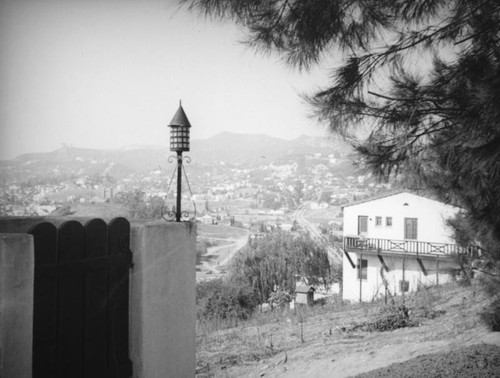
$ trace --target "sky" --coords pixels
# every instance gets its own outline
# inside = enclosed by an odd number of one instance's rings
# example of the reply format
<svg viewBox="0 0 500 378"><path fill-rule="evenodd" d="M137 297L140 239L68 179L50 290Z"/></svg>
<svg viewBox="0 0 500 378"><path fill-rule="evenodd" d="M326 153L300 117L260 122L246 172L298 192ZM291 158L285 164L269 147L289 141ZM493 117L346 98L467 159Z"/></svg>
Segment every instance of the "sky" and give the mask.
<svg viewBox="0 0 500 378"><path fill-rule="evenodd" d="M22 153L54 151L64 145L87 148L108 149L136 146L168 146L168 124L177 110L180 99L192 126L191 139L205 139L224 131L239 133L265 134L286 139L307 135L326 135L325 127L310 118L311 108L300 98L299 93L311 93L326 83L329 71L321 66L303 74L284 65L278 57L259 54L240 43L244 38L243 31L232 24L209 20L177 6L177 0L36 0L0 0L0 159L10 159Z"/></svg>

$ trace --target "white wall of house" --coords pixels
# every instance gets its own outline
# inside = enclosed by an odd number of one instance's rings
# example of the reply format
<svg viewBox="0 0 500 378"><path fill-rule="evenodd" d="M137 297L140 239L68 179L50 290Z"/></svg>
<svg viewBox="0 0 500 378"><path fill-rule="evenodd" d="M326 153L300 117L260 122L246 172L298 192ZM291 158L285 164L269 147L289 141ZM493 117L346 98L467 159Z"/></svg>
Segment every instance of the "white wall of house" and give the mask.
<svg viewBox="0 0 500 378"><path fill-rule="evenodd" d="M436 257L420 258L427 272L427 277L423 272L418 264L415 255L404 258L396 256L383 256L384 261L390 272L385 271L380 261L376 255L362 255L362 259L367 260L367 264L366 279L359 280L358 275L358 268L352 268L345 255L343 261L343 300L352 301L370 301L384 298L385 294L385 288L384 279L387 283L388 297L391 295L402 295L403 293L400 289L400 281L404 279L409 284L408 293L416 291L421 286L430 286L449 282L452 278L449 272L449 268L457 268L458 264L454 260L449 258L436 260ZM356 266L361 254L350 252L349 255Z"/></svg>
<svg viewBox="0 0 500 378"><path fill-rule="evenodd" d="M458 213L458 208L424 197L407 192L403 192L365 201L344 207L344 236L358 236L358 216L367 216L367 230L362 236L368 238L399 240L405 240L405 218L417 219L417 230L416 241L439 243L456 244L452 237L452 233L445 221ZM418 264L415 254L409 253L404 257L400 255L382 256L390 272L384 272L382 264L376 255L348 252L352 260L356 266L360 257L367 261L366 274L366 279L360 280L358 276L358 268L353 268L347 258L343 257L343 299L353 301L369 301L384 297L385 293L384 279L386 280L388 290L391 295L401 295L400 281L404 279L409 285L409 292L415 291L421 285L432 285L449 281L451 276L445 270L458 266L451 257L440 257L438 266L435 256L420 256L427 272L427 277ZM387 217L392 219L392 225L387 224ZM377 217L380 217L381 224L377 225Z"/></svg>
<svg viewBox="0 0 500 378"><path fill-rule="evenodd" d="M368 230L364 236L368 238L375 238L399 240L405 240L404 226L405 218L416 218L418 222L417 240L430 242L455 244L451 236L451 231L445 224L446 219L454 216L459 210L458 208L430 199L407 192L403 192L385 197L351 205L345 205L344 210L344 236L358 236L358 216L368 216ZM392 217L392 226L387 226L387 217ZM381 217L382 225L376 225L376 217Z"/></svg>

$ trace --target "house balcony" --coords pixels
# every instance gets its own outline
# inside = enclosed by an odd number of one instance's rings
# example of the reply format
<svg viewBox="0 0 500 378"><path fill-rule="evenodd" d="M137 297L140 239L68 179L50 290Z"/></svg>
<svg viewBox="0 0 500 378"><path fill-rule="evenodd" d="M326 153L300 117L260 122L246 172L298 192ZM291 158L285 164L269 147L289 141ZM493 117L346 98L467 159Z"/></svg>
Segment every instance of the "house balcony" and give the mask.
<svg viewBox="0 0 500 378"><path fill-rule="evenodd" d="M429 256L442 257L452 256L460 254L475 254L476 248L472 247L464 248L454 244L439 243L411 240L397 240L389 239L367 238L352 236L346 236L344 239L344 252L353 252L366 254L385 255L403 255L421 257Z"/></svg>

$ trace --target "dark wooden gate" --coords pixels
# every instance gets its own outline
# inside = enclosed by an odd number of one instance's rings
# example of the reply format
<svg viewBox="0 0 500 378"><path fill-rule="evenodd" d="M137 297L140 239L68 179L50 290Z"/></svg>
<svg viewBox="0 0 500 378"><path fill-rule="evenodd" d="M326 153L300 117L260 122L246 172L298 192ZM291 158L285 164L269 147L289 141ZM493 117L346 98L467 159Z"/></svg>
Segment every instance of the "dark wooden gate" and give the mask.
<svg viewBox="0 0 500 378"><path fill-rule="evenodd" d="M76 221L67 221L58 228L50 223L46 222L35 225L29 232L34 236L35 256L34 316L33 331L33 378L46 377L130 377L132 373L132 365L128 355L129 285L129 270L132 264L132 255L130 249L130 224L125 218L115 218L108 225L101 219L92 219L84 225Z"/></svg>

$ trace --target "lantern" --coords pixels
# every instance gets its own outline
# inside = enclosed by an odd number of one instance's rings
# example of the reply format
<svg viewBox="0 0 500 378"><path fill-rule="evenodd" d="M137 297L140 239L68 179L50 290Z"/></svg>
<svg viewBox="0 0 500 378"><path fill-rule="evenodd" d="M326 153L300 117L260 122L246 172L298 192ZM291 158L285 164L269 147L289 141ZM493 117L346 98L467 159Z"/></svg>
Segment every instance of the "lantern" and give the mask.
<svg viewBox="0 0 500 378"><path fill-rule="evenodd" d="M190 131L191 125L183 109L181 104L179 104L179 107L173 118L168 126L171 128L170 133L170 151L173 151L179 153L190 150Z"/></svg>
<svg viewBox="0 0 500 378"><path fill-rule="evenodd" d="M176 152L176 156L169 157L169 163L173 157L177 162L177 194L175 211L167 212L168 217L175 218L176 222L179 222L190 214L187 212L183 212L181 208L182 188L181 179L182 181L183 163L184 158L188 163L191 159L187 156L183 158L182 154L186 151L190 151L190 131L191 125L182 107L181 103L179 103L179 107L173 118L168 126L170 127L170 151ZM195 206L193 201L194 208L196 212ZM165 218L164 214L161 215Z"/></svg>

